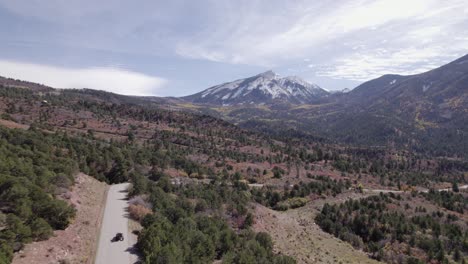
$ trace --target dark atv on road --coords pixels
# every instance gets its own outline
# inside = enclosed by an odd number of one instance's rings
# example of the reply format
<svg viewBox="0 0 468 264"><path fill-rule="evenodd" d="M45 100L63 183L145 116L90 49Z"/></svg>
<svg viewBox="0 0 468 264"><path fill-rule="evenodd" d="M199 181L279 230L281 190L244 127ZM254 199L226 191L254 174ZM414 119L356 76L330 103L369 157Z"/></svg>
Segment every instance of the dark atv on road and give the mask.
<svg viewBox="0 0 468 264"><path fill-rule="evenodd" d="M123 235L122 233L118 233L115 235L116 236L112 238L111 242L123 241L124 239Z"/></svg>

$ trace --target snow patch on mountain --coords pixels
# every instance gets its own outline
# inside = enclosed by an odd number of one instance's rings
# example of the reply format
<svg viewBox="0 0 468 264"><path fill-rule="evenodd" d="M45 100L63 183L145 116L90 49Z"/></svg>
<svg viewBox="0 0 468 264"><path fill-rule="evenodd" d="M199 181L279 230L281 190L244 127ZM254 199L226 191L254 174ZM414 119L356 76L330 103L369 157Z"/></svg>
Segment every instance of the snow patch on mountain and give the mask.
<svg viewBox="0 0 468 264"><path fill-rule="evenodd" d="M296 76L282 77L272 71L268 71L248 78L241 79L211 87L201 92L184 98L193 102L223 105L244 104L257 104L272 103L272 101L280 100L296 104L308 103L321 98L328 96L330 93L315 84L311 84Z"/></svg>
<svg viewBox="0 0 468 264"><path fill-rule="evenodd" d="M424 84L422 88L423 92L426 92L431 86L431 84Z"/></svg>

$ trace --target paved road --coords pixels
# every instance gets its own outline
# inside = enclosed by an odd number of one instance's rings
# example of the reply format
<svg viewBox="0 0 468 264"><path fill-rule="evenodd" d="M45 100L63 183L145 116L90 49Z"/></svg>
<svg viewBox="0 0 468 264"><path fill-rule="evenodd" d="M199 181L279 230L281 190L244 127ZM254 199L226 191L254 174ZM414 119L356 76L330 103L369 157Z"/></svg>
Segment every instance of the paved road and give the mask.
<svg viewBox="0 0 468 264"><path fill-rule="evenodd" d="M127 206L128 206L126 198L127 194L128 183L122 183L124 184L111 185L109 189L101 229L95 264L127 264L132 263L131 248L132 250L133 243L129 241L128 220ZM125 241L111 242L111 240L117 233L122 233Z"/></svg>

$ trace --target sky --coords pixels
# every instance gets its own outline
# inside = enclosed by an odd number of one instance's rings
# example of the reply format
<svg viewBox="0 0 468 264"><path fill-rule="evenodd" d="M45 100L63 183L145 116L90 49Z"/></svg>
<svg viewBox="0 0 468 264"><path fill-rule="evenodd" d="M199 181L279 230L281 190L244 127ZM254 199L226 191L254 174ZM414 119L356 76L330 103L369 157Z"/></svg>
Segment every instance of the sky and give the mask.
<svg viewBox="0 0 468 264"><path fill-rule="evenodd" d="M300 0L199 0L195 1L123 0L0 0L0 75L44 84L57 88L90 88L131 95L180 96L192 94L217 84L251 76L271 69L282 76L294 75L329 90L353 88L365 81L387 74L416 74L440 66L468 53L468 0L324 0L320 1Z"/></svg>

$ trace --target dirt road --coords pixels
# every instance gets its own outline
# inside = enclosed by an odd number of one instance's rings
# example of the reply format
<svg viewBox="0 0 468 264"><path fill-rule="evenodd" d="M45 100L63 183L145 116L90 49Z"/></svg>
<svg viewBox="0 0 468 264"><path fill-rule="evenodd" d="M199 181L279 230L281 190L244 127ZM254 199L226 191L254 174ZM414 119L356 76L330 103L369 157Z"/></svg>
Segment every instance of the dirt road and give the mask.
<svg viewBox="0 0 468 264"><path fill-rule="evenodd" d="M405 191L398 190L394 190L376 189L363 189L364 192L368 192L383 193L404 193ZM435 190L441 192L444 191L453 191L452 188L445 188L443 189L437 189ZM459 186L459 190L468 189L468 185L461 185L463 186ZM423 189L418 191L421 193L428 193L429 191L429 189Z"/></svg>
<svg viewBox="0 0 468 264"><path fill-rule="evenodd" d="M96 259L94 264L106 264L110 263L115 264L125 264L134 263L134 256L132 255L134 243L129 235L128 226L128 216L127 209L128 205L126 197L127 197L127 189L129 185L127 182L122 184L112 185L109 189L107 199L100 235ZM122 233L124 237L124 241L120 241L112 242L111 240L115 237L116 233Z"/></svg>

